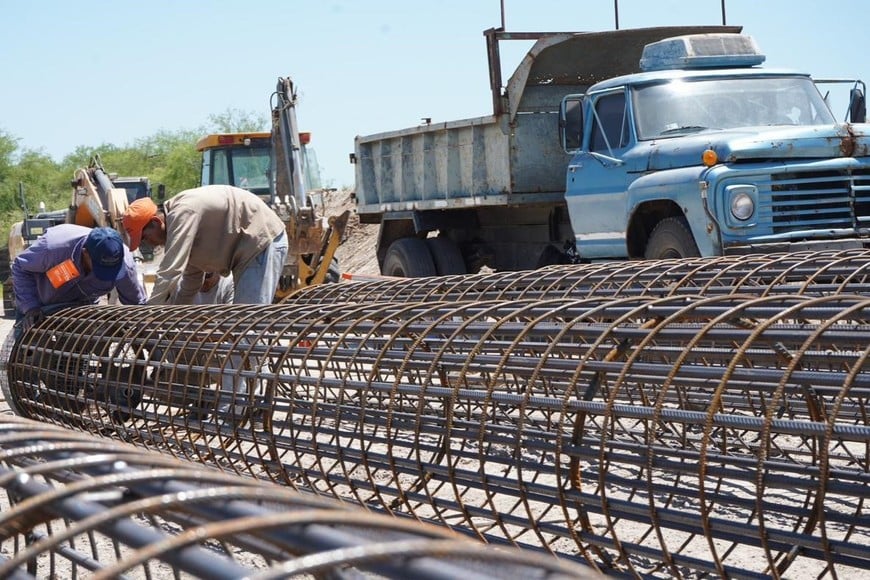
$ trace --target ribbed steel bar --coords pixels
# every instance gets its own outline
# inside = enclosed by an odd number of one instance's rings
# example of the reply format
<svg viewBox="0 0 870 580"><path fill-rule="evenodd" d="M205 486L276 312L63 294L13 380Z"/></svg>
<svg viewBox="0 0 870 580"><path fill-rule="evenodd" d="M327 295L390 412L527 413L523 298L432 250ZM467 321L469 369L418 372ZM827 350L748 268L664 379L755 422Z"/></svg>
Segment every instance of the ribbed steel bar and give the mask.
<svg viewBox="0 0 870 580"><path fill-rule="evenodd" d="M19 412L29 417L114 436L227 470L354 501L375 509L437 523L490 541L549 551L612 573L671 576L845 576L870 568L870 522L863 506L870 483L870 429L867 419L870 299L859 296L680 296L466 302L293 304L184 307L87 307L52 316L25 335L9 356L9 398Z"/></svg>
<svg viewBox="0 0 870 580"><path fill-rule="evenodd" d="M9 415L0 415L0 578L144 577L251 578L283 578L297 574L331 574L333 578L426 578L442 580L461 578L590 578L599 575L588 568L529 551L492 549L481 543L434 526L378 514L335 501L216 471L119 443Z"/></svg>
<svg viewBox="0 0 870 580"><path fill-rule="evenodd" d="M400 301L408 302L434 300L445 301L607 296L712 295L742 293L767 295L780 293L815 295L841 293L870 294L870 250L849 250L668 260L636 262L608 262L574 265L557 265L531 271L486 273L471 275L409 279L387 278L346 283L310 286L285 299L294 302L329 303L340 301L367 302Z"/></svg>

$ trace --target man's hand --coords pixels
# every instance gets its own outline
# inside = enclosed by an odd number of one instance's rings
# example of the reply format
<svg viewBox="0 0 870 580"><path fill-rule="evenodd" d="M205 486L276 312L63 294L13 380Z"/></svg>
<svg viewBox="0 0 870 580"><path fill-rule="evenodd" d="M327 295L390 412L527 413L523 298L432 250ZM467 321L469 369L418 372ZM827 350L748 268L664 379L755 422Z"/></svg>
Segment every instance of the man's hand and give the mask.
<svg viewBox="0 0 870 580"><path fill-rule="evenodd" d="M35 326L41 323L45 318L45 314L41 308L33 308L25 313L24 320L24 330L26 331Z"/></svg>

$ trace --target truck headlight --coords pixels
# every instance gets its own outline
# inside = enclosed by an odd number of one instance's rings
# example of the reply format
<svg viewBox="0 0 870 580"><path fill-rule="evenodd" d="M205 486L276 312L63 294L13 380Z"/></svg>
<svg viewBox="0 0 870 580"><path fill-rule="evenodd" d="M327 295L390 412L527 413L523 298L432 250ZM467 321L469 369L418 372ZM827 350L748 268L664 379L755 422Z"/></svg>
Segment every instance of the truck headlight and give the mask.
<svg viewBox="0 0 870 580"><path fill-rule="evenodd" d="M728 192L730 196L730 210L733 217L740 221L745 221L751 218L754 213L755 207L755 200L757 196L757 189L753 186L733 186L728 188Z"/></svg>

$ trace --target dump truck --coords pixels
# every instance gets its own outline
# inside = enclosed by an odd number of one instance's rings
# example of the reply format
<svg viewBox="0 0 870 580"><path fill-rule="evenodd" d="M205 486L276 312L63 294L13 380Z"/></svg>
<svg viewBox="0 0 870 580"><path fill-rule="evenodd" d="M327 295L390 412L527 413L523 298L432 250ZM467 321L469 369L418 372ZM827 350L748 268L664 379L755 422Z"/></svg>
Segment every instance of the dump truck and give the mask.
<svg viewBox="0 0 870 580"><path fill-rule="evenodd" d="M663 258L866 245L870 215L870 155L863 81L851 79L828 79L849 88L850 100L845 120L839 123L812 77L807 73L761 67L765 57L739 26L662 27L583 33L509 33L497 28L486 31L494 114L356 137L354 154L359 221L380 224L377 253L382 274L413 277L475 272L486 266L496 270L531 269L549 264L621 259ZM516 39L536 41L502 88L499 41Z"/></svg>
<svg viewBox="0 0 870 580"><path fill-rule="evenodd" d="M296 115L297 94L295 86L290 77L280 77L271 104L272 128L270 132L228 133L206 135L197 142L196 149L202 153L201 185L226 184L246 189L259 196L279 215L286 226L289 241L287 261L275 300L283 299L298 289L309 285L338 281L340 274L335 253L341 241L349 216L349 210L334 216L325 216L324 195L331 190L322 187L314 149L309 147L312 133L299 131Z"/></svg>

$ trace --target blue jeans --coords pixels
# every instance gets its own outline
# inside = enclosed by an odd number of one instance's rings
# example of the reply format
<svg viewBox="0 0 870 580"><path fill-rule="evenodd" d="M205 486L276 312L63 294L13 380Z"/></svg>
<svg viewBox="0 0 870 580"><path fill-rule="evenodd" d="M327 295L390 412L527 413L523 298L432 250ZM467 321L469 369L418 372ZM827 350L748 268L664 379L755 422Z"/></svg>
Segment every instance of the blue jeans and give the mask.
<svg viewBox="0 0 870 580"><path fill-rule="evenodd" d="M278 286L288 251L288 241L286 233L282 231L265 250L252 261L235 282L234 304L272 304Z"/></svg>
<svg viewBox="0 0 870 580"><path fill-rule="evenodd" d="M235 282L234 304L272 304L280 280L288 251L288 240L286 232L281 232L265 250L258 255ZM215 419L219 421L236 422L243 411L245 403L255 394L261 394L262 386L257 380L256 393L246 393L240 372L246 366L240 355L230 355L221 378L221 392L232 393L231 399L233 403L223 402L216 408ZM253 369L260 365L257 357L249 357L247 363ZM240 346L246 346L250 344L248 337L240 337L239 342Z"/></svg>

